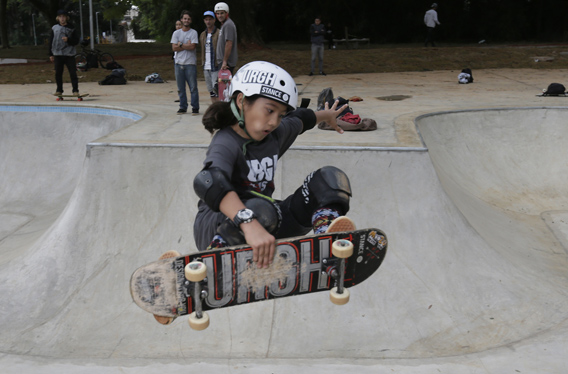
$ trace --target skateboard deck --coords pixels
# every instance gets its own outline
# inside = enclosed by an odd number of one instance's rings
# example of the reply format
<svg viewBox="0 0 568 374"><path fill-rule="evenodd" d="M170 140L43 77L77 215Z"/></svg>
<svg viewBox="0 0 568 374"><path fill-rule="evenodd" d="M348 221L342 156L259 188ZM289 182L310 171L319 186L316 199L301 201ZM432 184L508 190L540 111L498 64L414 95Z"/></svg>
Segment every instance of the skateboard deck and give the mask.
<svg viewBox="0 0 568 374"><path fill-rule="evenodd" d="M331 294L333 303L342 304L348 301L349 292L342 289L354 286L368 279L380 266L387 252L387 237L381 230L372 228L359 230L298 237L278 240L274 261L268 268L258 268L252 261L253 252L249 246L243 245L202 252L155 261L139 268L133 273L130 283L130 289L133 300L141 309L158 316L173 317L205 311L273 299L341 288L340 293L346 292L347 301L334 302ZM205 279L201 281L191 281L186 278L189 268L203 266L206 270ZM352 254L337 254L335 246L342 248L351 246Z"/></svg>
<svg viewBox="0 0 568 374"><path fill-rule="evenodd" d="M89 94L80 94L79 96L71 95L53 95L57 97L56 101L63 101L65 97L66 98L74 98L78 101L83 101L83 98L89 96Z"/></svg>
<svg viewBox="0 0 568 374"><path fill-rule="evenodd" d="M231 72L227 69L221 69L218 74L218 92L219 100L227 102L230 100L230 92L232 76Z"/></svg>

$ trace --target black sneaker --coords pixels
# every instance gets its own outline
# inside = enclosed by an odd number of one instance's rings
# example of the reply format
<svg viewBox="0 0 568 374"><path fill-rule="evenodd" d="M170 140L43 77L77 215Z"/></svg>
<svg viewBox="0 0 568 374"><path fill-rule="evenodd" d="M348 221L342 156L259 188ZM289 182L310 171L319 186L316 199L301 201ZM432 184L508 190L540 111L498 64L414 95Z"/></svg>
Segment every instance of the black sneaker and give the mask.
<svg viewBox="0 0 568 374"><path fill-rule="evenodd" d="M322 71L321 70L320 75L325 76L327 75Z"/></svg>
<svg viewBox="0 0 568 374"><path fill-rule="evenodd" d="M192 109L192 115L194 115L194 116L199 114L199 109L194 109L196 108Z"/></svg>
<svg viewBox="0 0 568 374"><path fill-rule="evenodd" d="M177 115L178 113L179 115L187 113L187 110L185 109L180 109L177 111Z"/></svg>

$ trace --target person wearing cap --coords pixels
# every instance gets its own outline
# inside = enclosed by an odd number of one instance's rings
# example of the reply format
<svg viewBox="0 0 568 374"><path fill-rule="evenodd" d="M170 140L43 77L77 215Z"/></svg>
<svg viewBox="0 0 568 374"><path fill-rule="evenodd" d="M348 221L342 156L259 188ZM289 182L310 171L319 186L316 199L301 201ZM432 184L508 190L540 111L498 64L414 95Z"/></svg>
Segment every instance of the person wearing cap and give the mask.
<svg viewBox="0 0 568 374"><path fill-rule="evenodd" d="M199 43L202 46L201 51L201 59L203 67L205 81L207 88L210 93L211 101L214 102L218 100L218 94L216 88L218 74L218 70L215 57L217 44L218 44L219 31L215 25L215 13L211 11L206 11L203 16L206 29L200 35Z"/></svg>
<svg viewBox="0 0 568 374"><path fill-rule="evenodd" d="M175 73L180 104L177 114L183 114L187 112L188 107L188 103L186 91L186 81L190 89L192 112L193 116L199 114L199 98L197 82L197 67L196 48L199 42L197 31L191 28L191 16L188 10L182 11L180 19L182 23L182 28L174 32L171 39L172 49L175 53Z"/></svg>
<svg viewBox="0 0 568 374"><path fill-rule="evenodd" d="M49 42L49 51L50 61L54 63L55 70L56 90L54 95L59 96L63 94L63 71L65 66L67 66L72 84L72 94L79 97L78 79L75 59L76 51L75 47L79 42L80 37L70 21L68 13L64 10L59 10L56 19L58 23L51 28Z"/></svg>
<svg viewBox="0 0 568 374"><path fill-rule="evenodd" d="M215 5L214 11L217 17L222 26L221 27L216 52L216 59L219 69L229 69L232 75L236 66L238 57L237 44L237 31L236 26L233 21L229 17L229 8L228 3L220 2Z"/></svg>
<svg viewBox="0 0 568 374"><path fill-rule="evenodd" d="M434 28L441 23L438 20L437 12L436 10L438 6L436 2L431 5L431 9L426 12L424 18L424 22L427 28L427 33L424 46L427 47L430 42L433 48L436 46L434 40Z"/></svg>
<svg viewBox="0 0 568 374"><path fill-rule="evenodd" d="M268 267L273 260L275 252L275 239L303 235L312 230L318 234L338 227L336 220L348 212L351 189L347 175L339 169L332 166L326 166L311 173L294 193L282 201L271 199L275 188L276 167L282 157L299 135L311 129L319 122L326 121L339 133L344 132L337 124L336 118L347 106L338 107L337 101L330 107L326 102L325 109L316 112L306 108L297 108L298 92L293 78L281 67L265 61L253 61L240 68L232 79L230 102L218 101L209 106L203 117L202 122L206 130L213 134L204 162L204 167L194 179L194 190L200 199L193 230L198 251L247 243L253 248L253 261L260 267ZM338 222L350 221L346 216Z"/></svg>

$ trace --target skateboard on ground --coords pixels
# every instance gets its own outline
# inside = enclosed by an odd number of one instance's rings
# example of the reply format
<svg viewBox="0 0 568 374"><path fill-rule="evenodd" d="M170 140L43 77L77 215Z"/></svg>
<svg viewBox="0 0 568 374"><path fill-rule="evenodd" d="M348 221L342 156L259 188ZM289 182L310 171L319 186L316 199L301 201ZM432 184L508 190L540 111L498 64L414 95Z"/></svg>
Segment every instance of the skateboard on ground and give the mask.
<svg viewBox="0 0 568 374"><path fill-rule="evenodd" d="M218 74L218 92L219 100L227 102L230 100L230 92L232 76L231 72L227 69L221 69Z"/></svg>
<svg viewBox="0 0 568 374"><path fill-rule="evenodd" d="M89 94L81 94L77 96L75 95L53 95L57 97L56 101L63 101L65 97L66 98L74 98L78 101L83 101L83 98L89 96Z"/></svg>
<svg viewBox="0 0 568 374"><path fill-rule="evenodd" d="M249 246L243 245L163 259L142 266L133 273L130 283L130 289L133 300L142 309L153 314L160 323L167 324L178 316L189 314L189 325L196 330L203 330L209 326L209 317L205 311L272 299L330 290L330 301L341 306L349 301L349 288L366 280L379 268L387 252L387 237L381 230L371 228L359 230L329 233L278 240L274 261L269 267L260 269L252 262L253 252Z"/></svg>

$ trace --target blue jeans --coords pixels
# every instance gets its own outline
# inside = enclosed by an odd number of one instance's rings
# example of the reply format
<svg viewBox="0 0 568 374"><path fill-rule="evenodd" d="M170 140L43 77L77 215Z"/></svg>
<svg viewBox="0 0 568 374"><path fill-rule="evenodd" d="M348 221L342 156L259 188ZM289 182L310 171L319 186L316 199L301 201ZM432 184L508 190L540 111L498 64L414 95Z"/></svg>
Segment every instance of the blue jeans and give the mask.
<svg viewBox="0 0 568 374"><path fill-rule="evenodd" d="M186 81L189 86L191 95L191 104L193 111L199 111L199 97L197 83L197 70L196 65L183 65L175 64L175 72L178 91L180 102L180 109L187 110L188 106L187 96L186 91Z"/></svg>
<svg viewBox="0 0 568 374"><path fill-rule="evenodd" d="M319 72L322 73L323 71L323 63L324 45L322 44L312 44L311 49L312 54L311 55L311 73L314 73L315 63L317 57L319 64Z"/></svg>

